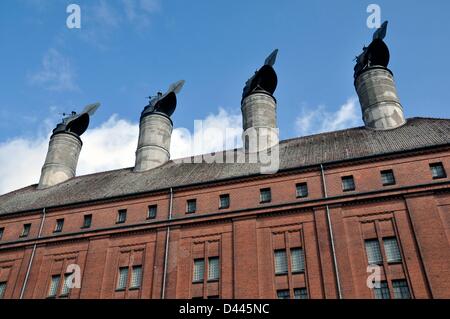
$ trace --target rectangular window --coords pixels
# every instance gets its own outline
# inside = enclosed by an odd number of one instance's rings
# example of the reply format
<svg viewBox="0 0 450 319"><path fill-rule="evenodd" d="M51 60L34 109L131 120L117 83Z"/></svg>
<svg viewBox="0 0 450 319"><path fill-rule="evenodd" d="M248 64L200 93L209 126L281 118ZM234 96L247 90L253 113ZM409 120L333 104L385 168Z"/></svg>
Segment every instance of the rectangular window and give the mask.
<svg viewBox="0 0 450 319"><path fill-rule="evenodd" d="M278 290L277 293L277 298L280 299L290 299L290 295L289 290Z"/></svg>
<svg viewBox="0 0 450 319"><path fill-rule="evenodd" d="M230 206L230 198L229 194L222 194L224 195L220 195L220 199L219 208L222 209L229 208Z"/></svg>
<svg viewBox="0 0 450 319"><path fill-rule="evenodd" d="M70 287L69 289L70 284L72 281L73 277L73 273L68 273L64 275L64 281L63 286L61 292L61 296L68 296L70 291Z"/></svg>
<svg viewBox="0 0 450 319"><path fill-rule="evenodd" d="M148 205L148 210L147 219L155 219L157 215L157 205L150 205L149 207Z"/></svg>
<svg viewBox="0 0 450 319"><path fill-rule="evenodd" d="M57 233L62 231L63 230L64 220L65 219L57 219L56 222L54 232Z"/></svg>
<svg viewBox="0 0 450 319"><path fill-rule="evenodd" d="M0 228L0 241L2 239L4 232L4 228L2 228L4 227Z"/></svg>
<svg viewBox="0 0 450 319"><path fill-rule="evenodd" d="M308 190L307 183L298 183L300 184L296 184L296 194L297 198L301 198L309 196L308 195Z"/></svg>
<svg viewBox="0 0 450 319"><path fill-rule="evenodd" d="M137 289L141 287L142 275L142 266L140 265L138 266L133 266L132 268L132 272L130 288L132 288Z"/></svg>
<svg viewBox="0 0 450 319"><path fill-rule="evenodd" d="M390 294L388 284L386 281L382 281L378 284L380 284L379 288L374 288L375 299L390 299Z"/></svg>
<svg viewBox="0 0 450 319"><path fill-rule="evenodd" d="M271 202L271 190L270 188L260 189L260 202L262 203L266 203Z"/></svg>
<svg viewBox="0 0 450 319"><path fill-rule="evenodd" d="M122 209L118 211L117 220L117 224L124 223L126 222L127 215L127 211L126 209Z"/></svg>
<svg viewBox="0 0 450 319"><path fill-rule="evenodd" d="M308 299L307 289L305 288L297 288L299 289L294 289L294 299Z"/></svg>
<svg viewBox="0 0 450 319"><path fill-rule="evenodd" d="M193 279L193 281L194 283L203 282L204 278L204 267L205 267L204 263L204 259L197 259L195 260L194 260Z"/></svg>
<svg viewBox="0 0 450 319"><path fill-rule="evenodd" d="M219 257L210 257L208 260L208 280L212 280L211 281L215 280L219 280L220 272Z"/></svg>
<svg viewBox="0 0 450 319"><path fill-rule="evenodd" d="M432 173L433 180L434 179L446 178L447 176L443 165L440 161L439 163L434 163L430 164L430 168Z"/></svg>
<svg viewBox="0 0 450 319"><path fill-rule="evenodd" d="M391 283L393 284L394 296L395 299L410 299L411 297L408 286L406 280L395 280Z"/></svg>
<svg viewBox="0 0 450 319"><path fill-rule="evenodd" d="M287 274L288 270L288 268L286 250L277 250L274 252L275 260L275 274L279 275L280 274Z"/></svg>
<svg viewBox="0 0 450 319"><path fill-rule="evenodd" d="M0 299L4 299L3 298L5 294L6 288L7 283L5 282L0 282Z"/></svg>
<svg viewBox="0 0 450 319"><path fill-rule="evenodd" d="M27 237L29 235L31 227L31 224L24 224L23 226L23 230L21 236L22 237Z"/></svg>
<svg viewBox="0 0 450 319"><path fill-rule="evenodd" d="M401 254L400 251L397 240L394 236L389 238L385 238L383 239L385 252L387 260L388 263L392 263L401 262L402 260Z"/></svg>
<svg viewBox="0 0 450 319"><path fill-rule="evenodd" d="M60 282L60 275L54 275L51 277L51 281L49 289L48 296L49 297L53 298L57 296L59 286Z"/></svg>
<svg viewBox="0 0 450 319"><path fill-rule="evenodd" d="M297 273L304 272L305 265L304 264L304 258L303 249L299 248L293 248L295 249L291 249L291 267L292 273Z"/></svg>
<svg viewBox="0 0 450 319"><path fill-rule="evenodd" d="M366 240L365 243L366 252L368 260L368 264L371 265L377 265L382 264L382 256L381 254L380 247L378 239L372 239L370 240Z"/></svg>
<svg viewBox="0 0 450 319"><path fill-rule="evenodd" d="M127 286L128 282L128 274L129 270L128 267L120 267L119 270L118 278L117 282L117 286L116 290L125 290Z"/></svg>
<svg viewBox="0 0 450 319"><path fill-rule="evenodd" d="M196 211L196 199L189 199L191 200L187 200L186 209L186 213L195 213Z"/></svg>
<svg viewBox="0 0 450 319"><path fill-rule="evenodd" d="M396 183L394 175L393 170L383 170L385 171L381 171L381 175L382 185L385 186L393 185Z"/></svg>
<svg viewBox="0 0 450 319"><path fill-rule="evenodd" d="M84 215L84 219L82 228L90 228L92 224L92 215L90 214L88 215Z"/></svg>
<svg viewBox="0 0 450 319"><path fill-rule="evenodd" d="M344 192L347 191L351 191L355 190L355 184L353 176L344 176L346 177L342 177L342 188Z"/></svg>

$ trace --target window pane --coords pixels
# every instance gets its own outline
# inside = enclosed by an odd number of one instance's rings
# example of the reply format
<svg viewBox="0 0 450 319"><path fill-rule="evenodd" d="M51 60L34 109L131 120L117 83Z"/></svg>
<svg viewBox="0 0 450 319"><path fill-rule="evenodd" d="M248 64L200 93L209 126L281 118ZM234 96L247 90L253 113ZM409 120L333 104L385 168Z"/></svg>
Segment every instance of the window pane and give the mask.
<svg viewBox="0 0 450 319"><path fill-rule="evenodd" d="M396 299L410 299L411 297L408 286L406 280L395 280L393 281L394 297Z"/></svg>
<svg viewBox="0 0 450 319"><path fill-rule="evenodd" d="M132 269L131 285L129 286L132 288L140 288L142 279L142 266L134 266Z"/></svg>
<svg viewBox="0 0 450 319"><path fill-rule="evenodd" d="M4 228L0 228L0 241L2 239L4 232Z"/></svg>
<svg viewBox="0 0 450 319"><path fill-rule="evenodd" d="M385 185L391 185L395 184L395 180L394 175L392 170L381 171L382 184Z"/></svg>
<svg viewBox="0 0 450 319"><path fill-rule="evenodd" d="M218 257L211 257L213 258L209 258L208 271L208 280L215 280L219 279L220 274L219 259Z"/></svg>
<svg viewBox="0 0 450 319"><path fill-rule="evenodd" d="M278 274L284 274L288 272L288 268L286 251L284 250L276 250L274 256L275 254L275 273Z"/></svg>
<svg viewBox="0 0 450 319"><path fill-rule="evenodd" d="M296 187L297 197L307 197L308 195L308 191L307 184L305 183L299 183L301 184L297 184Z"/></svg>
<svg viewBox="0 0 450 319"><path fill-rule="evenodd" d="M350 191L355 189L354 179L353 176L345 176L347 177L342 177L342 186L344 191Z"/></svg>
<svg viewBox="0 0 450 319"><path fill-rule="evenodd" d="M148 219L152 219L156 218L157 212L157 205L152 205L148 207Z"/></svg>
<svg viewBox="0 0 450 319"><path fill-rule="evenodd" d="M294 248L296 249L291 249L291 265L292 271L293 273L298 272L303 272L304 270L304 258L303 249L299 248Z"/></svg>
<svg viewBox="0 0 450 319"><path fill-rule="evenodd" d="M55 228L54 232L61 232L63 228L64 223L64 219L58 219L56 222Z"/></svg>
<svg viewBox="0 0 450 319"><path fill-rule="evenodd" d="M56 275L52 276L50 285L49 290L48 296L51 297L56 297L59 285L60 279L60 275Z"/></svg>
<svg viewBox="0 0 450 319"><path fill-rule="evenodd" d="M196 200L194 199L190 200L188 200L187 203L187 213L194 213L196 210Z"/></svg>
<svg viewBox="0 0 450 319"><path fill-rule="evenodd" d="M290 295L289 290L279 290L278 289L277 294L278 299L290 299Z"/></svg>
<svg viewBox="0 0 450 319"><path fill-rule="evenodd" d="M73 277L73 274L71 273L64 275L64 283L62 288L61 295L63 295L64 296L69 294L70 290L69 286L72 281Z"/></svg>
<svg viewBox="0 0 450 319"><path fill-rule="evenodd" d="M6 282L0 282L0 299L3 299L6 289Z"/></svg>
<svg viewBox="0 0 450 319"><path fill-rule="evenodd" d="M229 195L221 195L220 198L220 208L228 208L229 206L230 199Z"/></svg>
<svg viewBox="0 0 450 319"><path fill-rule="evenodd" d="M127 211L125 210L119 210L118 213L118 217L117 222L120 223L124 223L126 221Z"/></svg>
<svg viewBox="0 0 450 319"><path fill-rule="evenodd" d="M442 163L433 163L435 164L430 164L430 166L432 173L432 177L435 178L445 178L446 176L446 174L443 166Z"/></svg>
<svg viewBox="0 0 450 319"><path fill-rule="evenodd" d="M122 267L120 268L119 269L119 273L117 285L117 289L120 290L126 289L128 280L128 267Z"/></svg>
<svg viewBox="0 0 450 319"><path fill-rule="evenodd" d="M198 260L194 260L193 280L193 282L203 282L204 278L204 260L202 259L196 259Z"/></svg>
<svg viewBox="0 0 450 319"><path fill-rule="evenodd" d="M394 237L390 238L387 238L383 239L386 257L387 257L387 261L388 263L393 262L400 262L402 259L398 245L397 241L398 240Z"/></svg>
<svg viewBox="0 0 450 319"><path fill-rule="evenodd" d="M28 236L31 228L31 224L25 224L23 228L23 231L21 236L24 237Z"/></svg>
<svg viewBox="0 0 450 319"><path fill-rule="evenodd" d="M92 219L92 215L85 215L84 217L84 221L83 226L84 228L88 228L91 227Z"/></svg>
<svg viewBox="0 0 450 319"><path fill-rule="evenodd" d="M308 299L307 289L305 288L301 288L297 289L294 289L294 299Z"/></svg>
<svg viewBox="0 0 450 319"><path fill-rule="evenodd" d="M382 262L382 257L379 243L377 239L372 239L374 240L366 240L365 242L366 252L368 260L368 264L370 265L375 264L381 264Z"/></svg>
<svg viewBox="0 0 450 319"><path fill-rule="evenodd" d="M388 285L386 281L382 281L381 283L380 281L380 287L378 288L375 287L374 289L375 299L390 299L390 294Z"/></svg>
<svg viewBox="0 0 450 319"><path fill-rule="evenodd" d="M271 190L269 189L261 189L260 192L260 202L270 202L271 200Z"/></svg>

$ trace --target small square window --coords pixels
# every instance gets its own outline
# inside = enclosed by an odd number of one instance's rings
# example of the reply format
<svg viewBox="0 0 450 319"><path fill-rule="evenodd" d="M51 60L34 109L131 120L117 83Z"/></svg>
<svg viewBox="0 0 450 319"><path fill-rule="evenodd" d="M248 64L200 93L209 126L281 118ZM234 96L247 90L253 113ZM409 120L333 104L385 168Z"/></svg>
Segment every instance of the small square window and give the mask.
<svg viewBox="0 0 450 319"><path fill-rule="evenodd" d="M193 278L193 282L196 283L203 282L204 278L204 273L205 263L204 259L195 259L194 261Z"/></svg>
<svg viewBox="0 0 450 319"><path fill-rule="evenodd" d="M220 195L220 199L219 208L221 209L225 209L230 207L230 198L229 194L222 194L224 195Z"/></svg>
<svg viewBox="0 0 450 319"><path fill-rule="evenodd" d="M19 237L27 237L29 235L31 227L31 224L24 224L23 226L23 230L21 236Z"/></svg>
<svg viewBox="0 0 450 319"><path fill-rule="evenodd" d="M117 220L117 224L124 223L126 222L127 214L127 210L125 209L121 209L123 210L119 210L118 213Z"/></svg>
<svg viewBox="0 0 450 319"><path fill-rule="evenodd" d="M280 299L290 299L290 294L289 290L278 290L277 293L277 298Z"/></svg>
<svg viewBox="0 0 450 319"><path fill-rule="evenodd" d="M148 210L147 219L155 219L157 215L157 205L150 205L149 207L148 205Z"/></svg>
<svg viewBox="0 0 450 319"><path fill-rule="evenodd" d="M271 202L271 190L270 188L260 189L260 203L266 203Z"/></svg>
<svg viewBox="0 0 450 319"><path fill-rule="evenodd" d="M56 222L55 226L54 233L62 232L64 224L64 219L57 219Z"/></svg>
<svg viewBox="0 0 450 319"><path fill-rule="evenodd" d="M84 215L84 219L82 228L90 228L92 224L92 214L88 214L90 215Z"/></svg>
<svg viewBox="0 0 450 319"><path fill-rule="evenodd" d="M301 198L309 196L308 195L308 190L307 183L298 183L300 184L296 184L296 194L297 198Z"/></svg>
<svg viewBox="0 0 450 319"><path fill-rule="evenodd" d="M303 249L299 248L294 248L290 250L291 254L291 267L292 273L299 273L304 272L305 268Z"/></svg>
<svg viewBox="0 0 450 319"><path fill-rule="evenodd" d="M384 238L383 240L385 252L388 264L389 263L397 263L402 261L402 259L400 251L397 240L395 237L391 237L387 238Z"/></svg>
<svg viewBox="0 0 450 319"><path fill-rule="evenodd" d="M383 261L382 257L379 243L378 239L371 239L369 240L365 240L365 247L369 265L381 265Z"/></svg>
<svg viewBox="0 0 450 319"><path fill-rule="evenodd" d="M131 280L130 289L138 289L141 287L142 277L142 266L140 265L138 266L133 266L132 269L132 273Z"/></svg>
<svg viewBox="0 0 450 319"><path fill-rule="evenodd" d="M186 209L186 213L195 213L196 211L196 199L189 199L191 200L187 200Z"/></svg>
<svg viewBox="0 0 450 319"><path fill-rule="evenodd" d="M395 299L411 299L411 297L408 285L406 281L407 280L395 280L391 283L393 284L394 296Z"/></svg>
<svg viewBox="0 0 450 319"><path fill-rule="evenodd" d="M381 171L381 177L383 186L387 186L396 184L396 183L393 171L391 170L384 170L386 171Z"/></svg>
<svg viewBox="0 0 450 319"><path fill-rule="evenodd" d="M283 275L288 273L288 267L286 250L282 249L284 250L275 250L274 254L275 260L275 274L278 275Z"/></svg>
<svg viewBox="0 0 450 319"><path fill-rule="evenodd" d="M5 294L7 282L0 282L0 299L3 299Z"/></svg>
<svg viewBox="0 0 450 319"><path fill-rule="evenodd" d="M49 298L53 298L57 296L59 286L60 282L60 275L53 275L51 278L51 280L48 295Z"/></svg>
<svg viewBox="0 0 450 319"><path fill-rule="evenodd" d="M62 289L61 290L61 295L62 297L66 297L69 295L70 291L70 285L73 279L74 273L66 273L64 276L64 280Z"/></svg>
<svg viewBox="0 0 450 319"><path fill-rule="evenodd" d="M378 289L376 286L374 289L375 299L390 299L390 294L388 284L386 281L380 281Z"/></svg>
<svg viewBox="0 0 450 319"><path fill-rule="evenodd" d="M213 281L218 280L220 276L220 272L219 257L211 257L209 258L208 259L208 279L209 281Z"/></svg>
<svg viewBox="0 0 450 319"><path fill-rule="evenodd" d="M2 239L4 232L4 227L0 228L0 241Z"/></svg>
<svg viewBox="0 0 450 319"><path fill-rule="evenodd" d="M432 178L435 179L446 178L447 176L443 165L440 161L439 163L434 163L430 164L430 168L432 173Z"/></svg>
<svg viewBox="0 0 450 319"><path fill-rule="evenodd" d="M355 184L353 176L344 176L346 177L342 177L342 188L344 192L349 191L354 191L355 189Z"/></svg>
<svg viewBox="0 0 450 319"><path fill-rule="evenodd" d="M128 274L129 270L128 267L120 267L118 277L116 290L125 290L127 286L128 282Z"/></svg>
<svg viewBox="0 0 450 319"><path fill-rule="evenodd" d="M308 299L307 289L305 288L297 288L299 289L294 289L294 299Z"/></svg>

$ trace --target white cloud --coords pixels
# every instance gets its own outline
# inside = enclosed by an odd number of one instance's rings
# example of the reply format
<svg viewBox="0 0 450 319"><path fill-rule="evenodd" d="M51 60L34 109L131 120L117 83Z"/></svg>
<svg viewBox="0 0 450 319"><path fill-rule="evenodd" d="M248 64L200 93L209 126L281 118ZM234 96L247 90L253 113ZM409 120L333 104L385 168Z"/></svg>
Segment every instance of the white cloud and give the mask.
<svg viewBox="0 0 450 319"><path fill-rule="evenodd" d="M306 135L332 131L343 129L360 125L362 123L357 98L352 97L335 112L328 112L324 106L320 106L315 109L311 109L303 108L302 113L296 120L296 129L298 133L303 136Z"/></svg>
<svg viewBox="0 0 450 319"><path fill-rule="evenodd" d="M77 175L80 175L109 170L134 166L136 148L138 139L139 125L120 118L115 114L104 123L97 127L91 128L82 136L83 146L80 156L77 169ZM36 184L39 180L40 172L46 156L50 134L46 136L41 135L33 139L29 138L16 138L0 144L0 194L32 184ZM172 135L171 150L171 158L174 159L191 155L222 150L224 145L231 146L233 141L240 141L242 131L241 116L237 113L230 113L220 107L216 114L210 114L202 121L204 141L202 147L194 149L191 142L202 135L200 131L196 129L195 136L191 136L191 132L182 128L175 128ZM226 128L229 131L225 141L220 141L217 137L217 133L224 132Z"/></svg>
<svg viewBox="0 0 450 319"><path fill-rule="evenodd" d="M42 64L40 70L35 73L28 75L28 78L31 84L37 85L53 91L68 91L79 90L75 82L75 72L70 60L55 49L51 47L45 54L42 60Z"/></svg>

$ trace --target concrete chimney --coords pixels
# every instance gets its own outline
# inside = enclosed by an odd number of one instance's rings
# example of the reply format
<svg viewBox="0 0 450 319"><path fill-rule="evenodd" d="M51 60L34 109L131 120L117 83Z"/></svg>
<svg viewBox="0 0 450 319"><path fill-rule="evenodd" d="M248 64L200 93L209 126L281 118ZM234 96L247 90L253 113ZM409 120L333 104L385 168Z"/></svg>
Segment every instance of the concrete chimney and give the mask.
<svg viewBox="0 0 450 319"><path fill-rule="evenodd" d="M87 129L89 124L90 118L101 104L97 103L89 105L79 114L74 112L69 116L63 119L62 123L58 124L54 130L50 140L47 155L41 173L38 189L44 189L61 183L75 176L79 156L82 146L82 142L80 137Z"/></svg>
<svg viewBox="0 0 450 319"><path fill-rule="evenodd" d="M159 92L155 97L151 98L150 103L144 109L141 115L140 122L140 128L138 144L136 153L135 172L143 172L160 166L169 161L170 157L170 150L171 136L173 128L173 124L170 117L175 110L177 102L176 94L179 92L184 84L184 81L178 81L170 86L168 92L164 94Z"/></svg>
<svg viewBox="0 0 450 319"><path fill-rule="evenodd" d="M401 126L406 123L402 107L397 92L392 72L387 68L390 56L387 45L383 41L387 28L387 22L385 22L380 29L375 32L372 42L357 59L357 64L355 67L355 80L354 84L357 92L362 110L362 116L366 127L371 129L382 130L394 129Z"/></svg>
<svg viewBox="0 0 450 319"><path fill-rule="evenodd" d="M276 101L273 95L277 85L277 75L273 68L278 50L274 50L266 60L264 65L246 82L243 92L241 104L241 108L243 119L243 137L244 149L248 152L259 152L275 146L279 143L279 133L277 128L276 111L277 106Z"/></svg>

